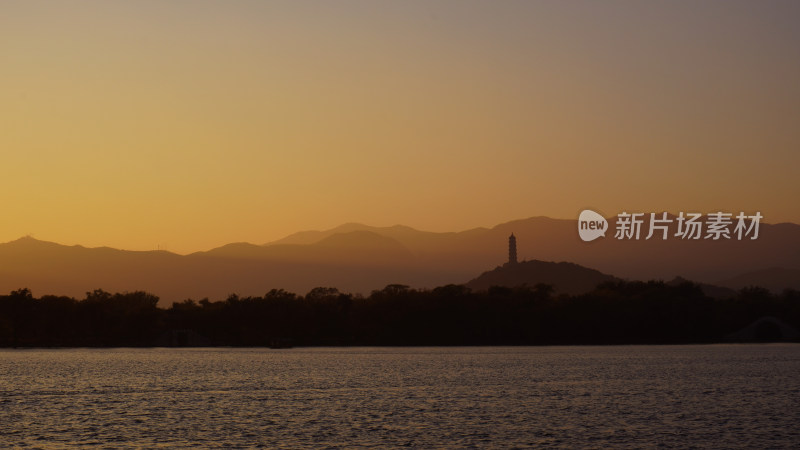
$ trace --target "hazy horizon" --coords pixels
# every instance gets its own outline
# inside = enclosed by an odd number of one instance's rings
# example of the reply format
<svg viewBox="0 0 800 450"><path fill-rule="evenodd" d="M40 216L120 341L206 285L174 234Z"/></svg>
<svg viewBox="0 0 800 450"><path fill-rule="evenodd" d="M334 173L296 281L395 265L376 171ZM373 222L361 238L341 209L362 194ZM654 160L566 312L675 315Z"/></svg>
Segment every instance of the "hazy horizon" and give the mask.
<svg viewBox="0 0 800 450"><path fill-rule="evenodd" d="M577 217L553 217L540 215L538 216L521 217L505 222L501 222L463 229L441 230L427 230L401 223L397 223L389 225L377 225L366 223L349 221L328 228L312 229L299 229L264 242L238 241L224 242L215 246L191 249L181 252L162 246L154 248L134 248L116 247L102 244L90 246L80 242L61 242L49 239L45 236L38 236L31 234L23 235L0 243L7 243L27 238L31 238L38 241L49 242L67 246L81 246L89 248L105 247L128 251L166 251L180 255L184 255L211 250L229 244L245 243L256 245L270 245L276 243L300 233L306 233L329 232L350 225L361 226L368 228L383 229L397 227L406 227L422 233L461 233L473 230L482 229L490 230L497 226L513 222L524 221L531 219L542 218L556 220L566 220L577 221ZM761 225L770 225L787 224L800 225L794 222L775 222L760 220ZM617 215L606 215L606 219L613 220ZM671 215L677 215L670 211L666 212ZM659 213L664 211L647 211Z"/></svg>
<svg viewBox="0 0 800 450"><path fill-rule="evenodd" d="M464 230L531 216L573 218L586 207L612 214L625 210L760 211L767 222L800 222L796 170L800 161L800 110L800 4L793 2L710 1L701 3L559 2L284 2L232 1L52 2L8 1L0 3L0 93L4 173L0 191L4 214L0 243L28 234L57 242L142 250L164 248L180 253L241 241L264 243L300 230L329 228L351 221L387 227L398 223L430 231Z"/></svg>

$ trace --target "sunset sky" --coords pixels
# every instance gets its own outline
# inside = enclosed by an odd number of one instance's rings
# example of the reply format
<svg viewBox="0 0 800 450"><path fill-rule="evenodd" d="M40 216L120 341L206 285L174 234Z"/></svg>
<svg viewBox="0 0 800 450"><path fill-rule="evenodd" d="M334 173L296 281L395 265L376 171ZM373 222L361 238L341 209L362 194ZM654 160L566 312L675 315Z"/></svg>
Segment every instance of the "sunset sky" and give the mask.
<svg viewBox="0 0 800 450"><path fill-rule="evenodd" d="M4 1L0 2L0 243L28 235L62 243L187 253L237 241L264 243L300 230L329 228L350 221L382 226L402 224L429 231L455 231L538 215L573 219L587 206L611 216L621 211L761 211L765 222L800 221L800 2L794 1L364 1Z"/></svg>

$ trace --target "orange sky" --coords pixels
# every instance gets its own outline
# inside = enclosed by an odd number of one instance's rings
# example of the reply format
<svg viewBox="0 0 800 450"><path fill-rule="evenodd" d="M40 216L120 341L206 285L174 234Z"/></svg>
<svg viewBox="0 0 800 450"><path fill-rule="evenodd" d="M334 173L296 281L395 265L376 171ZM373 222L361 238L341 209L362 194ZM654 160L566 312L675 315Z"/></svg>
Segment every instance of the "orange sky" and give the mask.
<svg viewBox="0 0 800 450"><path fill-rule="evenodd" d="M456 1L319 1L315 2L223 1L5 1L0 4L0 205L0 243L25 235L65 243L147 250L161 247L184 254L234 241L267 242L298 230L329 228L351 220L379 226L401 224L432 231L461 230L536 215L573 219L586 206L610 215L623 211L761 211L767 222L800 221L798 169L800 158L800 5L796 2L530 2Z"/></svg>

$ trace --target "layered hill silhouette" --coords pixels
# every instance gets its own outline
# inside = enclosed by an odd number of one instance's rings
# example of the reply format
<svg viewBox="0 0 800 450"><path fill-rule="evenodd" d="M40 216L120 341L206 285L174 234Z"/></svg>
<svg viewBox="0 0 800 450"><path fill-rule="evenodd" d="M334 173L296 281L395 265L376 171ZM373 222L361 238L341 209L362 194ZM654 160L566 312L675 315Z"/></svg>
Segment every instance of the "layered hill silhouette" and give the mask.
<svg viewBox="0 0 800 450"><path fill-rule="evenodd" d="M394 239L418 257L438 266L444 266L473 275L505 262L507 239L512 232L517 235L520 258L548 261L569 261L624 278L637 279L670 279L681 276L694 280L713 283L746 273L773 267L789 269L800 269L800 225L788 223L776 224L761 224L758 239L685 240L672 236L666 240L654 238L646 240L646 229L639 240L618 240L612 237L616 218L609 218L610 230L606 238L586 243L578 238L576 220L533 217L501 224L491 228L477 228L461 232L439 233L419 231L404 226L384 227L373 227L357 224L346 224L330 230L297 233L265 245L288 244L310 244L336 234L358 230L369 231Z"/></svg>
<svg viewBox="0 0 800 450"><path fill-rule="evenodd" d="M611 230L605 238L586 243L578 238L576 221L537 217L500 224L494 227L442 233L420 231L405 226L375 227L358 224L346 224L329 230L300 232L266 244L234 243L206 251L183 255L162 251L133 251L60 245L27 237L0 245L0 293L28 286L36 295L53 294L81 297L88 291L99 288L115 292L145 290L159 296L165 304L190 298L221 298L233 293L244 295L262 295L273 287L303 294L318 285L336 287L343 291L366 294L389 284L403 284L417 288L466 283L490 268L506 263L508 236L513 232L517 237L520 260L565 261L624 279L655 279L670 280L678 276L695 281L737 289L745 285L761 285L777 291L790 287L798 288L800 267L800 226L795 224L761 224L760 235L757 240L684 240L674 237L663 239L616 240Z"/></svg>
<svg viewBox="0 0 800 450"><path fill-rule="evenodd" d="M749 272L727 279L720 281L716 284L734 289L739 289L749 286L760 286L768 289L774 292L779 292L785 289L789 289L800 290L800 270L773 267L766 269Z"/></svg>
<svg viewBox="0 0 800 450"><path fill-rule="evenodd" d="M182 255L161 251L127 251L108 248L87 248L80 246L64 246L27 237L0 245L0 290L12 290L25 286L38 293L81 297L87 292L98 288L114 292L145 290L161 297L162 305L186 299L223 298L232 293L244 295L262 295L274 287L304 294L316 286L333 286L348 292L368 292L374 284L377 288L399 281L424 279L424 273L411 268L409 252L396 242L368 233L359 232L354 235L341 235L310 245L264 247L248 244L232 244L206 252Z"/></svg>

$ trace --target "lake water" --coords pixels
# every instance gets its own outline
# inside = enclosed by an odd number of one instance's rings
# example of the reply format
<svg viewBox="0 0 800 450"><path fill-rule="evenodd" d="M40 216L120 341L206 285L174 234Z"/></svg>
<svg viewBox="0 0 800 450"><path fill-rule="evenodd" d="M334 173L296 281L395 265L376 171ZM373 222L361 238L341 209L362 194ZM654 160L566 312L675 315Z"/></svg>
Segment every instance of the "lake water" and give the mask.
<svg viewBox="0 0 800 450"><path fill-rule="evenodd" d="M0 350L0 446L51 448L71 445L127 447L401 447L528 447L532 446L587 447L800 447L800 344L766 345L422 348L186 349L75 349Z"/></svg>

